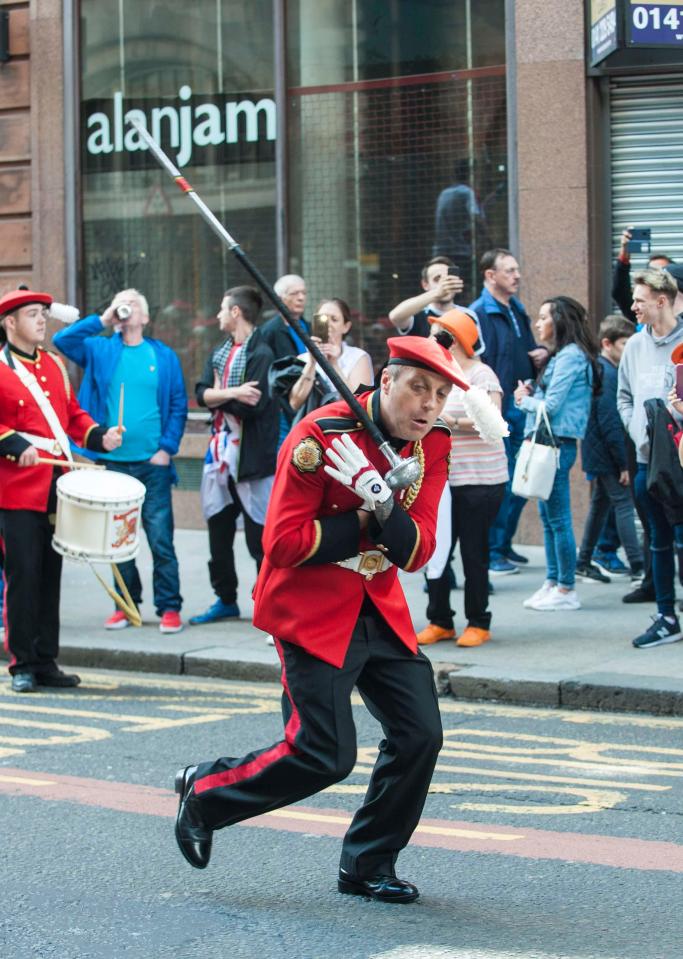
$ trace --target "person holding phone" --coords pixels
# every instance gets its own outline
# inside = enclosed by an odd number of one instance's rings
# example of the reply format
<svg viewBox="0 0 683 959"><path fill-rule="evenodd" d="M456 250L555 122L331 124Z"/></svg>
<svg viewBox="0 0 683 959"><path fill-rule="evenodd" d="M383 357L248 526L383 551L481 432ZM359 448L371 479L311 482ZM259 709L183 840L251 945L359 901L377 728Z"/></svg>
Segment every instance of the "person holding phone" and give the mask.
<svg viewBox="0 0 683 959"><path fill-rule="evenodd" d="M339 298L331 298L320 303L314 315L311 330L312 336L322 353L353 392L361 385L371 386L374 378L372 361L367 351L346 343L346 338L352 327L351 311L347 303ZM304 362L301 374L290 390L289 403L293 410L299 410L308 400L315 384L316 376L323 378L328 394L335 389L309 351L297 357Z"/></svg>
<svg viewBox="0 0 683 959"><path fill-rule="evenodd" d="M620 239L620 250L614 267L612 287L612 297L625 317L637 324L637 320L632 308L632 289L630 267L634 226L628 226L622 232ZM660 269L665 269L674 262L668 255L661 253L653 253L648 257L647 268Z"/></svg>
<svg viewBox="0 0 683 959"><path fill-rule="evenodd" d="M436 256L423 267L421 274L421 285L424 292L402 301L389 312L389 319L400 335L407 335L428 337L430 333L430 317L438 317L455 307L455 298L463 291L464 283L454 262L446 256Z"/></svg>

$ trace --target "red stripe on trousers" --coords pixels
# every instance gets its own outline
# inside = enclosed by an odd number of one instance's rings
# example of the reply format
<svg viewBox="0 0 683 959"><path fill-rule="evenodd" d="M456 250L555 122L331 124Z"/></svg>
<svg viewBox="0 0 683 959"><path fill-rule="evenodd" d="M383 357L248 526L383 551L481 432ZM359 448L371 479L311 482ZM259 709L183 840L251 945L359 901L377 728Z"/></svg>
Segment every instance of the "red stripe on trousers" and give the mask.
<svg viewBox="0 0 683 959"><path fill-rule="evenodd" d="M280 642L275 638L275 644L281 663L281 682L289 700L292 709L292 713L285 727L285 740L272 747L250 762L240 766L196 780L194 784L194 792L198 795L215 788L225 788L235 783L240 782L257 775L269 766L281 759L298 752L294 745L295 739L301 727L300 717L291 695L287 680L284 659Z"/></svg>

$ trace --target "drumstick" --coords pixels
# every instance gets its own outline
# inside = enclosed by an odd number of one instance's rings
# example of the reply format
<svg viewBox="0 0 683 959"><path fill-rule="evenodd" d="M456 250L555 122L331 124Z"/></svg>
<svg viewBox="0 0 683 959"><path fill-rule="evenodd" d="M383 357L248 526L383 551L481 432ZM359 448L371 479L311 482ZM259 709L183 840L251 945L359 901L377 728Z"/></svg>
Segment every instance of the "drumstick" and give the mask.
<svg viewBox="0 0 683 959"><path fill-rule="evenodd" d="M118 419L117 430L119 435L122 435L123 429L123 422L124 400L124 383L121 381L120 388L119 404Z"/></svg>
<svg viewBox="0 0 683 959"><path fill-rule="evenodd" d="M39 457L37 461L40 465L60 466L67 468L78 469L78 468L102 470L107 468L104 465L78 462Z"/></svg>

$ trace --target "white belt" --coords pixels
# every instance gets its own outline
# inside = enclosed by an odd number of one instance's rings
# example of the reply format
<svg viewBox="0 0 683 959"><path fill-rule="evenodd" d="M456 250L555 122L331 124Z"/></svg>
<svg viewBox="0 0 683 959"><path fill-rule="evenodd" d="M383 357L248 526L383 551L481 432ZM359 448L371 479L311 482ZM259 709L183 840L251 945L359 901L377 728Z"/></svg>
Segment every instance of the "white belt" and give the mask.
<svg viewBox="0 0 683 959"><path fill-rule="evenodd" d="M64 452L59 442L54 438L40 436L20 431L19 435L29 442L34 448L50 453L55 456L61 456Z"/></svg>
<svg viewBox="0 0 683 959"><path fill-rule="evenodd" d="M380 550L370 550L368 551L360 552L357 556L336 562L335 564L365 576L369 581L375 575L387 570L393 565Z"/></svg>

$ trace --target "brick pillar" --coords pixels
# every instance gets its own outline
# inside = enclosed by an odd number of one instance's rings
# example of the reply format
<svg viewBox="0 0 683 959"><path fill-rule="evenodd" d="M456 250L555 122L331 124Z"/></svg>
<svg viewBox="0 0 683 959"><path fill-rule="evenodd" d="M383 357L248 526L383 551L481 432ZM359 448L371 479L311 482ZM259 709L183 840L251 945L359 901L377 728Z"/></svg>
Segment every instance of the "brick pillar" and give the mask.
<svg viewBox="0 0 683 959"><path fill-rule="evenodd" d="M515 26L512 103L516 113L516 143L517 155L519 255L523 277L522 298L533 320L544 298L566 293L588 306L589 282L586 85L584 54L584 4L568 4L562 0L514 0ZM578 464L572 472L572 504L575 532L580 537L587 509L588 486ZM519 542L542 542L536 504L529 504L521 517Z"/></svg>

